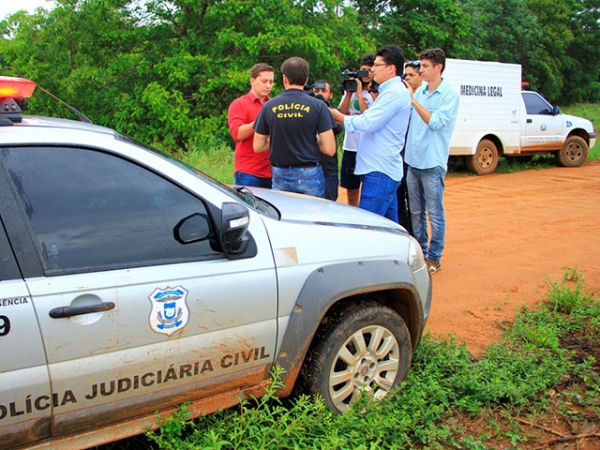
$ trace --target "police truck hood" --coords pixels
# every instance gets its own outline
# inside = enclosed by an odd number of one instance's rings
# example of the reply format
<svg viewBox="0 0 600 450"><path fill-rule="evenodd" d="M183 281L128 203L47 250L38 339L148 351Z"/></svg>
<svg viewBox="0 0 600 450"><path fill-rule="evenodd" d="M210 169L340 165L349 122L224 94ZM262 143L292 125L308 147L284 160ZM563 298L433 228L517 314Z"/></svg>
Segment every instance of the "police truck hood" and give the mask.
<svg viewBox="0 0 600 450"><path fill-rule="evenodd" d="M299 221L326 224L345 224L369 227L379 227L397 230L404 230L398 224L382 216L354 207L340 203L305 195L254 187L249 189L258 197L270 203L279 211L282 221Z"/></svg>

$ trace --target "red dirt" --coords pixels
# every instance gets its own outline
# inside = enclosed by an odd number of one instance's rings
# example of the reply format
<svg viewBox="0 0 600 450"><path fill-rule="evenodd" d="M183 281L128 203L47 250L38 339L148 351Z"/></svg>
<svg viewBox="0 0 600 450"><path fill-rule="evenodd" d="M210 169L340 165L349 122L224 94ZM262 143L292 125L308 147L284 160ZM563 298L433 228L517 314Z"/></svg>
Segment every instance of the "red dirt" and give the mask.
<svg viewBox="0 0 600 450"><path fill-rule="evenodd" d="M567 268L576 269L582 274L588 289L596 290L600 288L600 235L600 180L600 164L596 162L576 168L556 168L526 171L510 174L495 174L477 177L453 172L447 177L444 203L446 212L446 241L441 271L433 275L433 306L426 330L437 336L455 335L460 342L465 342L472 353L480 355L487 344L500 340L505 322L513 320L518 307L522 305L535 305L544 299L549 289L549 280L560 281ZM340 192L340 202L345 200L344 192Z"/></svg>

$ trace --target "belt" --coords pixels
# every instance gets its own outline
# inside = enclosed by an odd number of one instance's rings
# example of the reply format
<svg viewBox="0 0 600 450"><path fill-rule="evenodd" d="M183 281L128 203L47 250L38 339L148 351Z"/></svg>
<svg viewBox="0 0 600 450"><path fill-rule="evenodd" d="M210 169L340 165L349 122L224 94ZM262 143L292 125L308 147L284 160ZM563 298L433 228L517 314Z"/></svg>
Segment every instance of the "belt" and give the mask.
<svg viewBox="0 0 600 450"><path fill-rule="evenodd" d="M319 162L314 162L312 163L308 163L296 165L284 166L273 166L278 168L287 169L300 169L298 168L307 169L314 168L320 166Z"/></svg>

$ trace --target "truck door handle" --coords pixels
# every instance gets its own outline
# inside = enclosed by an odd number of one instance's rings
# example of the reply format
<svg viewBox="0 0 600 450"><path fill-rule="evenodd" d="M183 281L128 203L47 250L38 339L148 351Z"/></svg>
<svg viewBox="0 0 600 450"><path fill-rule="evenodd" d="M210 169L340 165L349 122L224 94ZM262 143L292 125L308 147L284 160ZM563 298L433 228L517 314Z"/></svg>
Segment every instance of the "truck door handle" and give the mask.
<svg viewBox="0 0 600 450"><path fill-rule="evenodd" d="M532 119L527 119L526 122L528 123L532 123Z"/></svg>
<svg viewBox="0 0 600 450"><path fill-rule="evenodd" d="M63 318L93 313L98 312L102 312L111 310L115 308L115 303L111 302L105 302L96 304L81 306L66 306L54 308L49 312L50 317L55 319L59 318Z"/></svg>

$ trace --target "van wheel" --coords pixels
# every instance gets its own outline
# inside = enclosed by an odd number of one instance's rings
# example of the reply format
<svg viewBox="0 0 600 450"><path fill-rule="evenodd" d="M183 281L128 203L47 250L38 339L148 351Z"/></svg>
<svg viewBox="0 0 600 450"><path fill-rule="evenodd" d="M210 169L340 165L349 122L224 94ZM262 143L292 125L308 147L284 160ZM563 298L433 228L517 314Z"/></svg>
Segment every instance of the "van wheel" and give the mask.
<svg viewBox="0 0 600 450"><path fill-rule="evenodd" d="M585 140L578 136L572 136L567 138L563 146L563 148L556 153L556 160L559 165L565 167L574 167L581 166L587 157L588 151L588 146Z"/></svg>
<svg viewBox="0 0 600 450"><path fill-rule="evenodd" d="M483 139L478 144L475 154L470 157L466 157L466 164L469 171L475 173L482 175L493 173L498 165L498 151L496 145L491 140Z"/></svg>
<svg viewBox="0 0 600 450"><path fill-rule="evenodd" d="M372 398L381 399L406 378L412 359L412 346L409 332L402 318L392 309L373 302L361 302L339 311L331 322L317 333L316 344L312 346L305 360L301 373L300 390L307 394L320 395L333 412L345 412L364 393L368 393Z"/></svg>

